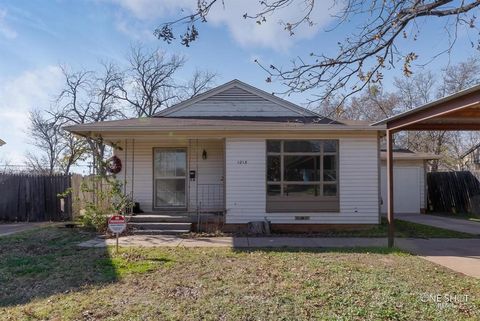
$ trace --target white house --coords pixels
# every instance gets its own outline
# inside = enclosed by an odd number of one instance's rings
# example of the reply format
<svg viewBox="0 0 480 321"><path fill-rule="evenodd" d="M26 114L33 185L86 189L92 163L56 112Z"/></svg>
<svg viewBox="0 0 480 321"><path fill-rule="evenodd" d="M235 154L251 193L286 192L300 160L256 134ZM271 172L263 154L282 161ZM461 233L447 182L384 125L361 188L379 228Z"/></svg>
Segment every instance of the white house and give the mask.
<svg viewBox="0 0 480 321"><path fill-rule="evenodd" d="M238 230L244 228L248 222L270 220L273 229L285 231L314 230L329 228L357 228L379 224L382 203L381 190L381 154L379 141L384 133L384 126L371 126L368 122L354 121L335 121L303 108L237 80L234 80L160 112L153 117L96 123L67 127L70 131L83 136L99 136L117 148L115 152L123 166L117 177L124 181L126 190L146 213L178 213L219 212L224 214L225 230ZM421 158L422 169L418 173L418 203L412 203L408 210L419 212L423 206L423 158Z"/></svg>

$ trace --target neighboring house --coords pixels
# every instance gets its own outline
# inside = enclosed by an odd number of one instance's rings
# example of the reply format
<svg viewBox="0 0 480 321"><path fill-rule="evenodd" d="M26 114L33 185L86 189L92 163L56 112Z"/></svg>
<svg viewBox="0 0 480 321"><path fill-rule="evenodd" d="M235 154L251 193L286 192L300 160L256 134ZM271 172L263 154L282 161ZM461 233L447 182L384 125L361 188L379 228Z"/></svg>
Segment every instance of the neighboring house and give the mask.
<svg viewBox="0 0 480 321"><path fill-rule="evenodd" d="M477 144L471 148L460 157L460 158L462 162L462 166L461 170L480 171L480 144Z"/></svg>
<svg viewBox="0 0 480 321"><path fill-rule="evenodd" d="M85 136L102 136L106 142L117 148L115 154L121 159L123 166L117 177L125 182L125 191L132 194L144 212L192 213L203 212L225 212L225 230L237 230L245 228L247 223L268 219L276 230L315 230L325 228L357 228L379 223L381 201L380 174L381 163L379 141L384 134L384 126L372 126L366 121L334 121L237 80L234 80L158 113L154 117L113 121L71 126L67 128L71 132ZM409 211L423 207L423 183L419 183L418 194L419 202L410 204ZM419 179L424 176L424 171L415 173ZM397 154L399 163L403 162L403 155ZM416 161L422 164L424 158L420 157ZM409 183L402 181L402 188Z"/></svg>
<svg viewBox="0 0 480 321"><path fill-rule="evenodd" d="M397 213L425 213L427 204L427 187L426 183L427 165L427 161L441 158L441 156L427 153L417 153L407 149L393 148L394 168L394 211ZM387 206L386 202L387 198L386 165L386 152L382 148L381 155L381 195L382 199L381 206L381 213L387 213Z"/></svg>
<svg viewBox="0 0 480 321"><path fill-rule="evenodd" d="M5 145L6 144L1 138L0 141L0 146Z"/></svg>

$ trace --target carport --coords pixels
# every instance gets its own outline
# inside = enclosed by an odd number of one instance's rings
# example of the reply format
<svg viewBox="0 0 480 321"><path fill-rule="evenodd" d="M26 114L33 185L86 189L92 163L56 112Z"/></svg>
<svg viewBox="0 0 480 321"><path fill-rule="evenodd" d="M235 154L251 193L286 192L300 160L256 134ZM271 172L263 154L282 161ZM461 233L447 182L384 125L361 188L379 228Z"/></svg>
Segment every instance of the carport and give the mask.
<svg viewBox="0 0 480 321"><path fill-rule="evenodd" d="M445 131L469 131L480 130L480 84L470 88L432 102L373 124L371 126L385 125L386 129L387 177L387 209L388 231L388 246L393 248L394 242L394 209L393 154L393 134L403 131L430 131L434 130Z"/></svg>

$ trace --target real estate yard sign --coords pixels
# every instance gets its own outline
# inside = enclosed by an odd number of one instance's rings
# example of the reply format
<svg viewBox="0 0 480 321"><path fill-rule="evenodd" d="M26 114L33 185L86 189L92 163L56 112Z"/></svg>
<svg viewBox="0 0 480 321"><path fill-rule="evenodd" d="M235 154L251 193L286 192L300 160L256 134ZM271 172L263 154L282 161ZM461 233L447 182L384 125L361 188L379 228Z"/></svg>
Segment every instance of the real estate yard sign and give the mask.
<svg viewBox="0 0 480 321"><path fill-rule="evenodd" d="M124 216L119 215L115 215L111 217L110 217L108 221L108 228L109 228L111 232L116 234L116 251L118 254L118 240L119 234L121 234L126 228L126 221Z"/></svg>

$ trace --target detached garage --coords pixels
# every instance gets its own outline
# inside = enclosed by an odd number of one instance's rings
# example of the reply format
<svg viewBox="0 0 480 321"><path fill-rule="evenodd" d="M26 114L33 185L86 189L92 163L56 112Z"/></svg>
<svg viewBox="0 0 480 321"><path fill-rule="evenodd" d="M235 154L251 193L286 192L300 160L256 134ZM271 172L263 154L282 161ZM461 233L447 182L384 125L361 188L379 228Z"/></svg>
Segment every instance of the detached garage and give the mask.
<svg viewBox="0 0 480 321"><path fill-rule="evenodd" d="M406 149L397 149L393 152L394 164L394 209L396 213L424 213L427 204L426 197L426 173L427 169L426 162L433 159L439 159L438 155L423 153L416 153ZM386 152L382 150L381 155L381 214L387 213L387 203Z"/></svg>

